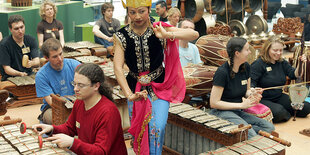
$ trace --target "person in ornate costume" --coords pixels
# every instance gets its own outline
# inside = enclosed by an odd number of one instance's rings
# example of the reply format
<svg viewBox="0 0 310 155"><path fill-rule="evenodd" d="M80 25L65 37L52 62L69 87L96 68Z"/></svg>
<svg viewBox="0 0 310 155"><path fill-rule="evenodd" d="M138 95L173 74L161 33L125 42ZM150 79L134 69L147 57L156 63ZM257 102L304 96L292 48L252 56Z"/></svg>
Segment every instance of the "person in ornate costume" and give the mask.
<svg viewBox="0 0 310 155"><path fill-rule="evenodd" d="M248 136L250 138L255 136L260 129L267 132L272 132L274 128L273 124L265 120L252 115L245 112L243 110L254 106L258 104L261 98L261 95L259 91L251 90L250 87L251 80L250 79L250 65L246 62L248 56L251 52L249 49L249 44L246 39L238 37L234 37L229 40L227 44L227 52L229 56L229 61L220 66L217 70L213 78L213 86L211 91L210 102L211 108L213 108L210 113L232 122L238 125L243 123L244 125L251 124L254 129L249 129Z"/></svg>
<svg viewBox="0 0 310 155"><path fill-rule="evenodd" d="M178 43L177 39L188 40L193 40L197 38L199 33L191 29L181 29L162 22L151 24L149 17L151 0L130 0L122 4L127 8L127 12L131 20L130 24L122 28L114 35L115 39L114 48L115 52L114 59L114 69L117 80L128 100L129 111L131 120L131 126L129 131L134 137L134 151L138 154L161 154L166 124L168 116L169 102L181 102L185 94L185 83L178 53ZM123 73L123 68L125 62L130 70L126 79Z"/></svg>

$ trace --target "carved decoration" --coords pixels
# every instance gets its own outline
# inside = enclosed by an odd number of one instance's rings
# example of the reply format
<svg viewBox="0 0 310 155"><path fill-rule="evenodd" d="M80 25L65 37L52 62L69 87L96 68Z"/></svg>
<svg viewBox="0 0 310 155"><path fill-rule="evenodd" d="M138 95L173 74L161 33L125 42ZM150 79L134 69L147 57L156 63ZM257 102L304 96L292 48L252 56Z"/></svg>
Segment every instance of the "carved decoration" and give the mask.
<svg viewBox="0 0 310 155"><path fill-rule="evenodd" d="M304 24L302 23L300 18L298 17L294 17L296 18L279 18L276 24L273 25L273 32L277 33L294 34L299 33L297 32L302 33L304 28Z"/></svg>
<svg viewBox="0 0 310 155"><path fill-rule="evenodd" d="M207 30L207 34L222 35L229 36L233 36L231 29L229 25L222 25L217 23L216 22L215 27L211 27Z"/></svg>

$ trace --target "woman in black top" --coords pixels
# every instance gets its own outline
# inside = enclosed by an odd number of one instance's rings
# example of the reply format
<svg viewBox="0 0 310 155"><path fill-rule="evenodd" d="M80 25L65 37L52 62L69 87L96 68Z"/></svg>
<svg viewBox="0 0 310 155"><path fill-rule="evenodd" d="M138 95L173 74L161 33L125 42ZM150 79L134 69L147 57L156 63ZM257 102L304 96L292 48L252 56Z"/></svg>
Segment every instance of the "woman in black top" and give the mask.
<svg viewBox="0 0 310 155"><path fill-rule="evenodd" d="M252 63L250 76L252 80L251 87L257 87L266 88L271 87L285 85L286 81L286 77L288 77L295 80L298 75L297 69L293 68L287 61L282 58L283 49L285 45L281 39L277 37L271 37L263 46L261 51L260 56L256 61ZM277 123L278 122L288 121L293 113L294 115L294 110L291 105L291 100L287 94L282 93L282 89L271 89L263 92L262 97L261 103L269 107L274 115L273 122ZM310 112L310 104L306 102L304 106L303 110L297 112L297 116L302 117L306 117ZM302 57L305 62L306 57Z"/></svg>
<svg viewBox="0 0 310 155"><path fill-rule="evenodd" d="M43 44L43 42L50 38L55 38L60 41L60 42L62 46L63 47L65 43L64 38L64 30L62 22L56 19L57 9L56 5L53 3L49 1L45 1L45 2L41 4L39 13L42 19L41 22L38 23L37 28L37 34L39 43L39 47L40 49Z"/></svg>
<svg viewBox="0 0 310 155"><path fill-rule="evenodd" d="M219 67L215 74L213 78L213 86L211 91L210 104L212 108L211 113L217 116L230 121L236 124L245 124L243 125L251 124L253 128L249 130L249 138L255 136L259 130L263 130L269 132L274 131L274 126L269 122L265 120L252 115L245 112L241 109L246 109L256 105L261 98L261 94L260 94L253 89L253 92L250 88L250 65L246 62L248 56L251 52L249 49L249 45L245 39L239 37L235 37L230 39L227 44L227 52L229 56L230 61L225 63Z"/></svg>

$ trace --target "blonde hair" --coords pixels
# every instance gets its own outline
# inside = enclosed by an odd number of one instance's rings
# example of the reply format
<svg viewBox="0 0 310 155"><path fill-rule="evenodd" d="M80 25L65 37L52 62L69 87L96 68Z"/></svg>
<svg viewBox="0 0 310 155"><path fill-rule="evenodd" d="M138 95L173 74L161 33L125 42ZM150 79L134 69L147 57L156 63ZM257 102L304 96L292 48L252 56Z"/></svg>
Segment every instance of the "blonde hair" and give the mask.
<svg viewBox="0 0 310 155"><path fill-rule="evenodd" d="M57 9L56 5L52 2L47 0L48 1L43 1L45 2L41 4L39 11L39 15L40 15L42 19L45 19L46 15L45 17L45 14L46 5L49 5L53 8L54 12L53 18L56 19Z"/></svg>
<svg viewBox="0 0 310 155"><path fill-rule="evenodd" d="M176 13L178 13L180 17L181 15L181 13L179 9L177 8L171 8L168 10L167 17L169 20L169 17Z"/></svg>
<svg viewBox="0 0 310 155"><path fill-rule="evenodd" d="M285 46L285 45L283 41L282 41L280 37L276 36L272 36L270 37L269 37L267 41L263 44L261 51L259 55L263 61L267 63L271 63L271 57L270 59L269 51L272 45L276 43L279 43L283 45L284 48ZM283 61L282 57L279 57L281 58L277 61Z"/></svg>

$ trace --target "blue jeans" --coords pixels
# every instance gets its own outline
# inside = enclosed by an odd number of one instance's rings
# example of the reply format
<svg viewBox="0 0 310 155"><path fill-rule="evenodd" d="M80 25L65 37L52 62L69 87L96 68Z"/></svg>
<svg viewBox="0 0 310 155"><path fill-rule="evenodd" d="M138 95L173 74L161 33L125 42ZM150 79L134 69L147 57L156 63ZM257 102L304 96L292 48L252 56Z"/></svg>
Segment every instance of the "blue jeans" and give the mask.
<svg viewBox="0 0 310 155"><path fill-rule="evenodd" d="M110 42L104 39L100 38L96 36L94 36L95 43L97 43L105 46L103 47L106 48L110 46L113 46L113 42ZM110 58L111 56L109 52L107 54L107 58Z"/></svg>
<svg viewBox="0 0 310 155"><path fill-rule="evenodd" d="M161 99L158 99L150 103L152 103L152 117L148 125L149 129L149 141L150 151L150 155L161 155L162 153L162 146L164 142L165 131L165 127L167 123L169 106L169 102L166 101ZM128 103L129 117L131 121L132 115L133 102L129 102L128 100ZM150 96L148 96L150 100L151 100Z"/></svg>
<svg viewBox="0 0 310 155"><path fill-rule="evenodd" d="M111 46L113 46L113 42L110 42L104 39L100 38L96 36L94 36L95 43L97 43L103 45L104 45L105 48Z"/></svg>
<svg viewBox="0 0 310 155"><path fill-rule="evenodd" d="M245 112L241 110L224 110L212 109L210 112L210 114L212 114L229 121L232 122L237 125L242 124L246 125L251 124L252 126L252 127L248 132L248 137L249 139L257 135L258 131L261 130L265 131L269 133L275 130L274 125L271 123L265 120L252 115Z"/></svg>

